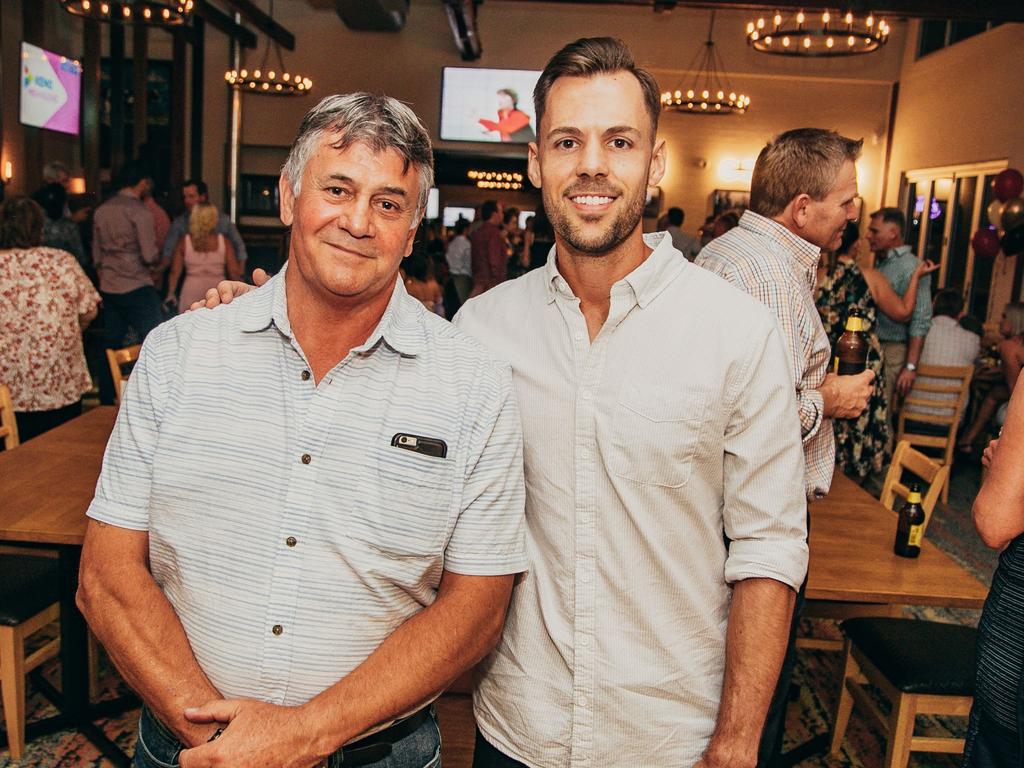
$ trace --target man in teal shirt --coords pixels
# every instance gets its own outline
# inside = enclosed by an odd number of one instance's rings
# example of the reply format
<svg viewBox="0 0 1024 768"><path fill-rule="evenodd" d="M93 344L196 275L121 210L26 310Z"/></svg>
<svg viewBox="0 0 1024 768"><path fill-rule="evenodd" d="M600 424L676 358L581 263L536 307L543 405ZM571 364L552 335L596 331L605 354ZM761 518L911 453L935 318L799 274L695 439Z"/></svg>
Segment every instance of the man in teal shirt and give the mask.
<svg viewBox="0 0 1024 768"><path fill-rule="evenodd" d="M883 347L885 363L885 374L891 414L896 412L896 403L908 393L916 376L916 369L931 322L931 294L930 275L921 276L913 313L908 322L896 322L880 310L877 314L877 335ZM911 247L904 244L906 221L903 212L896 208L886 207L872 213L868 234L869 245L878 257L877 267L889 282L896 293L902 297L907 290L911 277L920 264Z"/></svg>

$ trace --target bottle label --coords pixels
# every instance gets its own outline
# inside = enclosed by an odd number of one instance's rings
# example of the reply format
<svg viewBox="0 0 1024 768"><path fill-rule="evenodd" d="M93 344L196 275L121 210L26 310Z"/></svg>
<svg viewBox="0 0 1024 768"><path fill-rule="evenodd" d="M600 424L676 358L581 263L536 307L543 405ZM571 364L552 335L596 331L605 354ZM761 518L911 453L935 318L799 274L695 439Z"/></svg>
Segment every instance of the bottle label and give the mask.
<svg viewBox="0 0 1024 768"><path fill-rule="evenodd" d="M920 547L923 536L923 525L912 525L909 531L907 544L909 546Z"/></svg>
<svg viewBox="0 0 1024 768"><path fill-rule="evenodd" d="M910 491L907 498L907 502L911 504L920 504L922 497L920 491Z"/></svg>
<svg viewBox="0 0 1024 768"><path fill-rule="evenodd" d="M834 374L838 374L840 362L838 356L834 356L833 359L832 371Z"/></svg>

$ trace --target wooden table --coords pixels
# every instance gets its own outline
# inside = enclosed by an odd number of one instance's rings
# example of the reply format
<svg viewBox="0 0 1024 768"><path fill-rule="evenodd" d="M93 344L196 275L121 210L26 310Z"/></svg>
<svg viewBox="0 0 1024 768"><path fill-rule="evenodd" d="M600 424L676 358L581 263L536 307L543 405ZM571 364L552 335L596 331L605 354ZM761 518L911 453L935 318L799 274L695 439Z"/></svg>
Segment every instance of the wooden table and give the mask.
<svg viewBox="0 0 1024 768"><path fill-rule="evenodd" d="M115 407L100 407L12 450L0 453L0 542L43 546L58 550L60 579L61 649L61 692L54 690L39 675L34 680L57 706L61 715L29 724L25 730L29 739L69 727L76 728L103 752L115 765L129 767L130 760L94 723L94 719L121 711L132 702L120 699L91 706L89 701L87 636L85 622L75 604L80 556L87 523L86 511L93 496L102 461L103 453L116 416Z"/></svg>
<svg viewBox="0 0 1024 768"><path fill-rule="evenodd" d="M950 557L925 538L920 555L917 559L902 558L893 553L897 517L894 513L837 470L828 497L810 504L810 558L806 594L807 600L884 605L922 605L981 609L989 589Z"/></svg>

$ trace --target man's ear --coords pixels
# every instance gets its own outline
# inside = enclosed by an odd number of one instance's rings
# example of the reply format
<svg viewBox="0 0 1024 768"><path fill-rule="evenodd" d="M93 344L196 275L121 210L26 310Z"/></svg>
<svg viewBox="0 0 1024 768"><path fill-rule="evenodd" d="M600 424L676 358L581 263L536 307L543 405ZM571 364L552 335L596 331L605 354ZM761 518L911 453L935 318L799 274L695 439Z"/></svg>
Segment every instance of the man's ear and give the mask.
<svg viewBox="0 0 1024 768"><path fill-rule="evenodd" d="M648 175L648 186L657 186L663 178L665 172L667 160L667 155L666 144L664 140L660 140L655 143Z"/></svg>
<svg viewBox="0 0 1024 768"><path fill-rule="evenodd" d="M807 225L809 214L808 208L813 199L806 193L801 193L790 203L791 213L791 218L798 229L802 229Z"/></svg>
<svg viewBox="0 0 1024 768"><path fill-rule="evenodd" d="M535 187L541 188L541 178L539 162L539 151L536 142L530 142L528 146L528 177Z"/></svg>
<svg viewBox="0 0 1024 768"><path fill-rule="evenodd" d="M294 219L294 209L295 197L291 185L283 172L279 177L280 219L285 226L291 226Z"/></svg>
<svg viewBox="0 0 1024 768"><path fill-rule="evenodd" d="M415 239L419 226L419 220L417 220L415 225L411 227L408 232L403 254L403 259L409 256L412 250Z"/></svg>

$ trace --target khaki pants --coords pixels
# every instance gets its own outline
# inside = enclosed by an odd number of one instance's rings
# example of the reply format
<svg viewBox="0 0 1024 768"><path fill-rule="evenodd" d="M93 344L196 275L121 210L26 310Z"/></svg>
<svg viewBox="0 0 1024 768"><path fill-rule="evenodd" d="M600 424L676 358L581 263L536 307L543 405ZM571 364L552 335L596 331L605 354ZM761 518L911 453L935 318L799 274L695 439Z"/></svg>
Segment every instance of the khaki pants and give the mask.
<svg viewBox="0 0 1024 768"><path fill-rule="evenodd" d="M896 380L906 360L907 344L903 342L881 342L884 359L884 372L890 419L893 425L897 424L898 408L899 399L896 392ZM893 428L892 433L894 439L896 432Z"/></svg>

